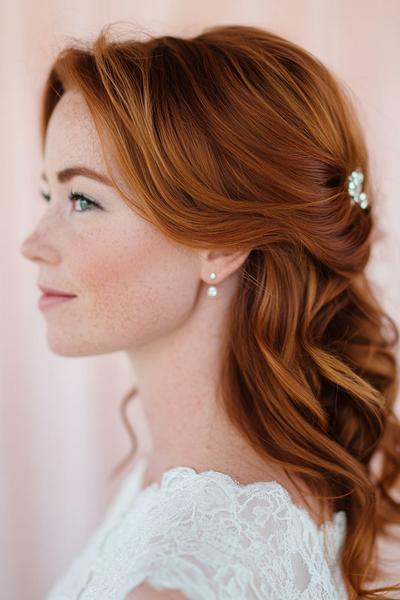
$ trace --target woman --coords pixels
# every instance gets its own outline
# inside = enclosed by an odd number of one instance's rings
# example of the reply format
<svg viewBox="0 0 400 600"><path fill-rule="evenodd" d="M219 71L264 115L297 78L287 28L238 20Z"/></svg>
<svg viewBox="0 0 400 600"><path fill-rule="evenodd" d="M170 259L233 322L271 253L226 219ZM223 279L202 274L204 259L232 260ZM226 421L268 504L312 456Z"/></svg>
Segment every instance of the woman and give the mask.
<svg viewBox="0 0 400 600"><path fill-rule="evenodd" d="M106 27L91 46L73 44L59 53L45 84L42 107L43 195L49 205L33 233L23 242L22 253L38 265L49 347L59 356L81 356L126 350L138 383L126 396L122 408L133 396L144 410L153 446L150 452L138 434L133 436L134 465L98 531L49 594L49 600L147 598L238 599L304 599L384 598L380 591L400 591L400 584L374 590L369 584L379 572L374 552L378 533L400 520L400 505L389 494L398 485L400 426L393 410L398 384L394 345L399 341L394 321L383 312L364 272L370 254L374 199L370 182L367 149L353 106L338 82L312 54L275 34L251 26L218 26L190 39L166 36L141 41L108 39ZM381 471L372 472L372 457L381 458Z"/></svg>

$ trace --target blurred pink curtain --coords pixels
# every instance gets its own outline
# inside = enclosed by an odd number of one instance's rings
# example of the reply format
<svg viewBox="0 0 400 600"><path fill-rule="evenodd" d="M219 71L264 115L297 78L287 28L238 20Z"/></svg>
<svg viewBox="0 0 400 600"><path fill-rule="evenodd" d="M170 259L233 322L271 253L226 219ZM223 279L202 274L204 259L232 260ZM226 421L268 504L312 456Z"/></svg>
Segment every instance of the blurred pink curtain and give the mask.
<svg viewBox="0 0 400 600"><path fill-rule="evenodd" d="M1 323L0 364L0 467L1 473L0 514L0 597L12 600L39 600L68 565L99 521L120 480L107 482L112 468L129 451L129 440L119 415L121 397L132 383L132 375L123 354L82 358L73 360L53 355L47 347L44 319L37 307L37 269L19 254L19 246L36 221L40 202L38 194L41 161L39 143L38 112L40 87L54 54L72 37L93 37L106 22L125 21L154 34L194 35L206 26L217 24L249 24L269 29L303 45L326 63L352 90L363 121L377 185L380 223L385 236L374 246L370 270L386 309L400 323L399 233L400 219L400 69L400 3L396 0L249 0L245 4L239 0L189 2L185 0L129 1L25 0L0 2L1 135L0 140L2 188L0 230ZM130 418L141 419L132 409Z"/></svg>

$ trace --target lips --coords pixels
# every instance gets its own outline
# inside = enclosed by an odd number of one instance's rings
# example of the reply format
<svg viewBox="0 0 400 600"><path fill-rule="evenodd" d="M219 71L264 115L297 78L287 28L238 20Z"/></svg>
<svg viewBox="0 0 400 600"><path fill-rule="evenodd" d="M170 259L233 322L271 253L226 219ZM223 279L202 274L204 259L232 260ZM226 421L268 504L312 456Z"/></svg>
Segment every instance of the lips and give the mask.
<svg viewBox="0 0 400 600"><path fill-rule="evenodd" d="M41 285L37 285L43 293L43 294L47 296L68 297L76 297L76 295L75 294L71 294L65 291L47 287Z"/></svg>
<svg viewBox="0 0 400 600"><path fill-rule="evenodd" d="M38 285L43 294L38 301L38 305L40 309L44 310L72 300L77 297L75 294L71 294L63 290Z"/></svg>

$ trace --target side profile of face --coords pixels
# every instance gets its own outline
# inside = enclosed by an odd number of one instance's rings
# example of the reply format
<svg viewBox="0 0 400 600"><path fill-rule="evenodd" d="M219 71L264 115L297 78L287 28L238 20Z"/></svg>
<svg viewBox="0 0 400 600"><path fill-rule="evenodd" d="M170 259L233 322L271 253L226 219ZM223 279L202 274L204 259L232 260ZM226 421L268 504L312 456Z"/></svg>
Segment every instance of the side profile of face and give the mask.
<svg viewBox="0 0 400 600"><path fill-rule="evenodd" d="M201 276L199 255L195 250L169 240L155 227L126 205L115 188L82 175L60 182L56 173L71 167L83 166L107 176L99 138L89 110L81 94L68 90L58 103L49 121L45 147L43 192L51 197L47 205L43 199L44 213L32 233L23 242L20 252L38 266L38 284L76 295L75 299L43 309L43 315L46 320L48 344L54 353L66 356L83 356L132 349L150 343L177 328L189 315L195 303ZM99 205L95 206L81 199L69 199L70 191L80 194Z"/></svg>

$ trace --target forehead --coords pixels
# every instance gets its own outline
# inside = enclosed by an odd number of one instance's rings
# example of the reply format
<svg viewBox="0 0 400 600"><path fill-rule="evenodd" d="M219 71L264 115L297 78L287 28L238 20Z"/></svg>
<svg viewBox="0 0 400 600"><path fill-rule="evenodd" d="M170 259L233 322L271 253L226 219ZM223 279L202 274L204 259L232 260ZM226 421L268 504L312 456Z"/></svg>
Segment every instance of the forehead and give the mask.
<svg viewBox="0 0 400 600"><path fill-rule="evenodd" d="M58 102L49 120L46 136L44 154L44 166L46 173L50 174L72 164L81 164L104 172L106 168L104 161L100 142L93 119L82 94L74 90L66 92Z"/></svg>

